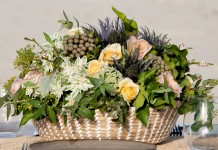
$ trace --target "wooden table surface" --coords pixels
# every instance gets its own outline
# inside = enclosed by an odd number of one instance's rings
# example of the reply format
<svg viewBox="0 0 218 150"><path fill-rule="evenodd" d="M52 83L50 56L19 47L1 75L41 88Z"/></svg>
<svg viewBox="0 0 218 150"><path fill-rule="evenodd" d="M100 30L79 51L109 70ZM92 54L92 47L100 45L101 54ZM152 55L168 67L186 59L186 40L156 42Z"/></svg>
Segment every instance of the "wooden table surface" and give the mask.
<svg viewBox="0 0 218 150"><path fill-rule="evenodd" d="M21 137L14 138L10 138L6 139L0 138L0 150L21 150L21 148L23 143L31 143L43 141L41 137L25 136L21 136ZM189 150L189 149L186 143L184 138L182 137L169 137L164 143L160 144L157 145L157 150Z"/></svg>

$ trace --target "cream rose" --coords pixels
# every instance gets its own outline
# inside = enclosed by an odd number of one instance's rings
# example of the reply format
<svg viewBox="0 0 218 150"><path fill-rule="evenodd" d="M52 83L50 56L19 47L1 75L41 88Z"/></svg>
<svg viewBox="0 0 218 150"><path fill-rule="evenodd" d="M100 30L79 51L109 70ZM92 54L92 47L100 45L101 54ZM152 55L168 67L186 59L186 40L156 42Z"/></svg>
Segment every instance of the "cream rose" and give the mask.
<svg viewBox="0 0 218 150"><path fill-rule="evenodd" d="M119 91L123 97L125 101L130 102L135 99L139 92L139 86L132 81L131 79L127 78L123 79L121 82L120 80L119 87Z"/></svg>
<svg viewBox="0 0 218 150"><path fill-rule="evenodd" d="M75 35L77 33L83 33L85 32L81 29L83 28L71 28L67 33L67 35Z"/></svg>
<svg viewBox="0 0 218 150"><path fill-rule="evenodd" d="M139 51L138 58L139 60L143 59L146 54L150 51L152 47L146 40L142 39L137 39L136 37L132 36L131 36L129 40L127 42L127 50L131 53L133 53L137 48Z"/></svg>
<svg viewBox="0 0 218 150"><path fill-rule="evenodd" d="M100 54L99 59L99 61L109 62L107 63L112 64L114 63L113 60L114 59L116 59L117 60L122 58L121 47L121 45L117 43L109 45L108 46L104 48Z"/></svg>
<svg viewBox="0 0 218 150"><path fill-rule="evenodd" d="M40 81L43 75L43 73L41 72L34 71L30 71L25 75L24 79L25 81L29 81L35 84L38 84Z"/></svg>
<svg viewBox="0 0 218 150"><path fill-rule="evenodd" d="M13 95L19 90L24 82L24 80L22 79L15 79L15 80L12 84L11 88L10 89L10 94Z"/></svg>
<svg viewBox="0 0 218 150"><path fill-rule="evenodd" d="M93 60L89 62L88 67L88 76L93 76L98 73L101 69L102 67L102 63L100 61L96 60Z"/></svg>

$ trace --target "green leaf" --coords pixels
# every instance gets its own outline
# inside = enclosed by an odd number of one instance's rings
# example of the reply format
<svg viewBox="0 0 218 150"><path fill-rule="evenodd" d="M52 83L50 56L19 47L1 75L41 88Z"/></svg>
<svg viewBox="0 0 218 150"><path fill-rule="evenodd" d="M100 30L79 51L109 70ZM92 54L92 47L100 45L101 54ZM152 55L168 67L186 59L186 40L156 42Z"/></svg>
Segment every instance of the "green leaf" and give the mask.
<svg viewBox="0 0 218 150"><path fill-rule="evenodd" d="M162 87L161 88L153 90L150 92L157 93L161 93L170 92L173 91L169 88L166 88L166 89Z"/></svg>
<svg viewBox="0 0 218 150"><path fill-rule="evenodd" d="M67 29L71 29L73 25L73 23L71 22L69 22L62 25L62 26Z"/></svg>
<svg viewBox="0 0 218 150"><path fill-rule="evenodd" d="M39 109L35 111L33 119L34 118L36 121L42 114L42 113L40 109Z"/></svg>
<svg viewBox="0 0 218 150"><path fill-rule="evenodd" d="M168 105L169 103L169 96L167 92L165 92L164 95L165 100Z"/></svg>
<svg viewBox="0 0 218 150"><path fill-rule="evenodd" d="M116 89L111 86L107 84L105 84L103 85L107 93L111 94L115 94L116 90Z"/></svg>
<svg viewBox="0 0 218 150"><path fill-rule="evenodd" d="M139 73L138 79L138 83L141 83L139 84L144 85L144 82L152 76L154 75L157 70L158 69L153 68L155 69L151 69L147 72L144 72L140 74Z"/></svg>
<svg viewBox="0 0 218 150"><path fill-rule="evenodd" d="M144 126L148 126L147 125L149 118L149 106L147 103L147 105L141 108L136 111L138 119L141 121Z"/></svg>
<svg viewBox="0 0 218 150"><path fill-rule="evenodd" d="M134 106L136 110L140 108L144 105L145 99L145 98L142 92L140 91L136 99L133 104L133 106Z"/></svg>
<svg viewBox="0 0 218 150"><path fill-rule="evenodd" d="M42 104L41 107L39 107L41 114L44 114L42 115L46 116L45 108L45 104Z"/></svg>
<svg viewBox="0 0 218 150"><path fill-rule="evenodd" d="M162 105L166 103L166 101L161 99L157 99L157 100L154 105L156 107Z"/></svg>
<svg viewBox="0 0 218 150"><path fill-rule="evenodd" d="M21 120L20 125L20 126L25 125L29 120L34 118L34 113L31 112L25 115L24 114Z"/></svg>
<svg viewBox="0 0 218 150"><path fill-rule="evenodd" d="M27 87L34 87L38 84L35 84L29 81L28 81L24 83L24 86Z"/></svg>
<svg viewBox="0 0 218 150"><path fill-rule="evenodd" d="M195 89L198 88L202 80L198 80L195 85Z"/></svg>
<svg viewBox="0 0 218 150"><path fill-rule="evenodd" d="M45 38L47 42L50 42L48 43L53 44L51 37L47 34L48 33L43 32Z"/></svg>
<svg viewBox="0 0 218 150"><path fill-rule="evenodd" d="M79 103L80 106L85 106L86 107L93 99L90 97L84 97L86 98L82 98L82 99Z"/></svg>
<svg viewBox="0 0 218 150"><path fill-rule="evenodd" d="M67 22L68 20L69 22L69 20L64 10L63 12L64 16Z"/></svg>
<svg viewBox="0 0 218 150"><path fill-rule="evenodd" d="M57 21L60 23L63 24L65 23L65 20L63 19Z"/></svg>
<svg viewBox="0 0 218 150"><path fill-rule="evenodd" d="M84 118L87 118L91 120L94 120L94 113L87 108L85 107L80 107L78 111L77 112L78 115Z"/></svg>
<svg viewBox="0 0 218 150"><path fill-rule="evenodd" d="M116 8L112 7L112 9L123 22L124 24L125 30L127 34L132 33L136 34L138 30L138 26L136 22L136 21L128 19L127 19L125 14L117 10Z"/></svg>
<svg viewBox="0 0 218 150"><path fill-rule="evenodd" d="M40 107L40 101L38 100L29 100L29 102L33 107L38 108Z"/></svg>
<svg viewBox="0 0 218 150"><path fill-rule="evenodd" d="M182 87L182 88L186 86L190 86L190 82L189 82L188 78L184 78L186 79L182 80L181 84L180 82L180 87Z"/></svg>
<svg viewBox="0 0 218 150"><path fill-rule="evenodd" d="M173 76L175 79L178 75L179 74L177 70L174 68L173 71Z"/></svg>
<svg viewBox="0 0 218 150"><path fill-rule="evenodd" d="M164 109L166 106L165 105L161 105L156 107L155 108L155 109L160 110Z"/></svg>
<svg viewBox="0 0 218 150"><path fill-rule="evenodd" d="M100 80L92 77L87 77L96 89L97 88L100 86Z"/></svg>
<svg viewBox="0 0 218 150"><path fill-rule="evenodd" d="M144 96L148 101L149 97L148 99L149 96L149 91L147 89L146 91L144 87L140 85L140 87L139 85L140 90Z"/></svg>
<svg viewBox="0 0 218 150"><path fill-rule="evenodd" d="M11 111L11 104L9 103L7 103L7 119L8 121Z"/></svg>
<svg viewBox="0 0 218 150"><path fill-rule="evenodd" d="M52 107L50 106L47 107L48 113L48 115L49 119L53 122L51 123L56 123L56 116L54 111Z"/></svg>
<svg viewBox="0 0 218 150"><path fill-rule="evenodd" d="M104 86L100 86L101 94L102 92L103 96L106 96L105 90Z"/></svg>
<svg viewBox="0 0 218 150"><path fill-rule="evenodd" d="M78 94L74 99L78 104L82 98L82 94Z"/></svg>
<svg viewBox="0 0 218 150"><path fill-rule="evenodd" d="M169 56L165 53L163 53L164 60L165 62L169 62L170 60Z"/></svg>
<svg viewBox="0 0 218 150"><path fill-rule="evenodd" d="M79 23L78 19L77 19L74 17L73 17L77 24L77 27L79 27Z"/></svg>

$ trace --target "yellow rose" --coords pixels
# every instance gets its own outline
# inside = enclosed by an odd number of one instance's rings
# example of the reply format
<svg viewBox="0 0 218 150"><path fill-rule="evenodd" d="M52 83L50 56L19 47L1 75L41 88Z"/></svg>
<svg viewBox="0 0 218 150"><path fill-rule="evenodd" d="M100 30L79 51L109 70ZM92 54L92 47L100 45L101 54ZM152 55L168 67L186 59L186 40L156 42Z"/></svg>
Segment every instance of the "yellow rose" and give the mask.
<svg viewBox="0 0 218 150"><path fill-rule="evenodd" d="M96 60L93 60L89 62L88 69L88 74L89 76L93 76L94 75L100 71L102 67L102 63L100 61Z"/></svg>
<svg viewBox="0 0 218 150"><path fill-rule="evenodd" d="M123 97L125 101L130 102L135 99L139 92L139 86L132 81L131 79L127 78L123 79L119 84L119 91Z"/></svg>
<svg viewBox="0 0 218 150"><path fill-rule="evenodd" d="M113 64L113 62L114 64L113 59L117 59L117 60L121 58L122 58L121 47L121 45L117 43L109 45L103 49L99 57L100 62L101 61L108 62L109 64Z"/></svg>

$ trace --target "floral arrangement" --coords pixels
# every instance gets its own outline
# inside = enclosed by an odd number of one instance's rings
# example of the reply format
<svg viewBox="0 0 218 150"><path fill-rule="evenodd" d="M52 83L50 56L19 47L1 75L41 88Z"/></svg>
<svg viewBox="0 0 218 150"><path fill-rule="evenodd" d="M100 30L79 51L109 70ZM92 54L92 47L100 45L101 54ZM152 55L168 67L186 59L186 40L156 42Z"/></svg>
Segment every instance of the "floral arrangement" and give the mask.
<svg viewBox="0 0 218 150"><path fill-rule="evenodd" d="M63 35L58 32L53 35L44 33L45 44L41 45L34 39L28 38L24 39L34 43L17 51L17 56L14 62L14 67L20 71L19 77L14 77L8 80L4 87L6 95L0 99L0 107L5 106L8 108L8 118L9 116L12 103L15 109L14 116L23 113L23 115L20 125L26 124L30 119L39 120L47 117L51 122L56 123L56 114L62 114L67 121L67 112L74 118L87 118L94 121L94 113L97 108L103 113L107 113L117 122L123 124L128 116L130 107L135 107L135 112L138 119L146 126L149 118L149 108L154 108L157 110L161 110L167 107L178 108L178 112L181 114L194 110L196 98L201 97L208 99L212 98L211 89L218 84L218 80L210 79L203 81L201 76L189 73L189 65L209 66L213 64L204 62L190 61L187 58L189 49L181 45L171 44L167 35L157 34L144 27L139 30L136 21L127 18L125 14L119 11L113 7L112 9L118 16L116 20L111 20L107 18L104 20L99 20L100 28L95 27L91 25L87 27L80 27L78 20L74 18L78 26L76 28L64 12L64 19L58 21L61 25L61 29L65 28L69 31ZM38 50L34 51L36 45Z"/></svg>

